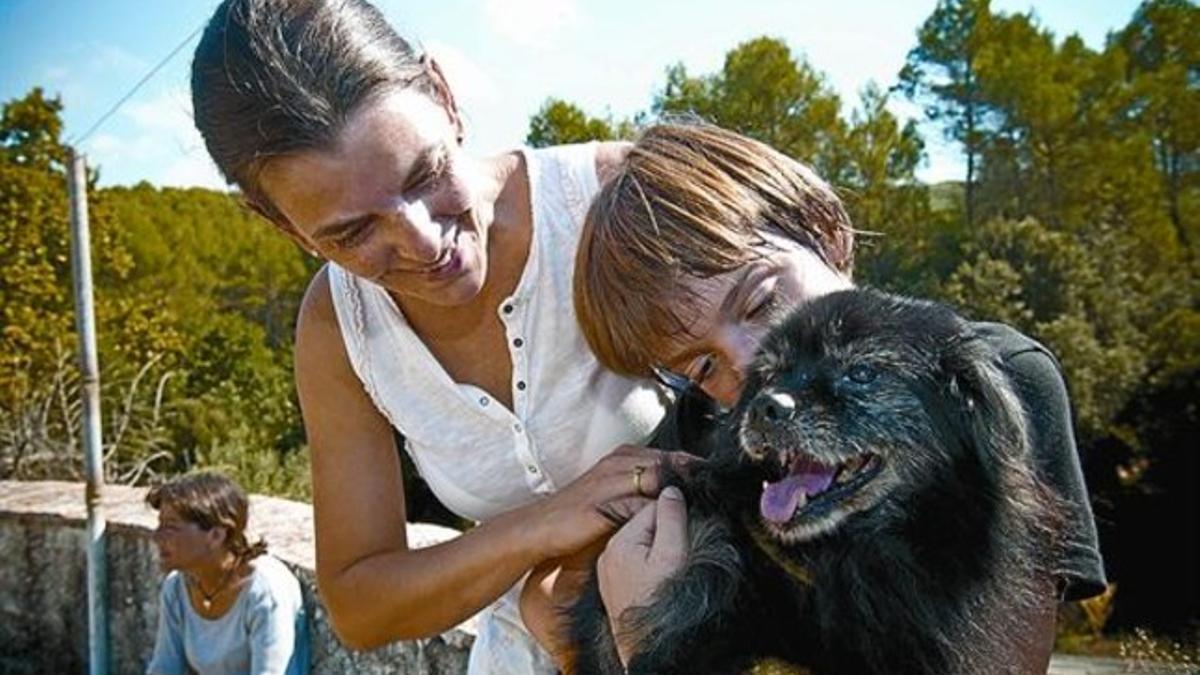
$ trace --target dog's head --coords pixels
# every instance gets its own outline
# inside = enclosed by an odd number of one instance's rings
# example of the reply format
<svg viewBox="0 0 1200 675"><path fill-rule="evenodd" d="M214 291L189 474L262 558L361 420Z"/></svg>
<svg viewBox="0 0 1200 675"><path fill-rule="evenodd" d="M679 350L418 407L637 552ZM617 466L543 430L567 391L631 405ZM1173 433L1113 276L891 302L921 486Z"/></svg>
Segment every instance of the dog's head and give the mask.
<svg viewBox="0 0 1200 675"><path fill-rule="evenodd" d="M848 519L890 504L899 515L912 498L972 466L988 471L1025 449L1025 429L1019 405L997 363L996 355L956 313L941 305L860 289L831 294L799 306L765 338L732 418L742 462L757 467L762 483L757 516L765 532L783 544L798 544L835 530Z"/></svg>

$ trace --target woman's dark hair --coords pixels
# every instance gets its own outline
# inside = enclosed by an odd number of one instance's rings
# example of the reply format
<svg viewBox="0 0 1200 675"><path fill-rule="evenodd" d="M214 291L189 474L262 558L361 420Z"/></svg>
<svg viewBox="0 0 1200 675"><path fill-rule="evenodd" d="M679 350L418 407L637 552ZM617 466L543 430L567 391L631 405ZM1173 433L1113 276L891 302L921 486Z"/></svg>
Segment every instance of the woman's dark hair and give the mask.
<svg viewBox="0 0 1200 675"><path fill-rule="evenodd" d="M213 472L190 473L153 488L146 494L145 502L156 511L168 506L185 520L194 524L207 531L218 526L226 530L226 548L241 561L247 561L266 553L267 545L262 539L252 544L248 542L245 531L248 518L248 501L244 492L238 484L224 475Z"/></svg>
<svg viewBox="0 0 1200 675"><path fill-rule="evenodd" d="M271 218L282 221L281 215L261 192L256 177L266 158L328 147L348 118L362 103L386 90L413 87L432 96L438 95L428 62L391 28L380 12L363 0L225 0L215 9L196 50L192 66L192 93L195 123L213 160L228 182L236 184L250 202Z"/></svg>

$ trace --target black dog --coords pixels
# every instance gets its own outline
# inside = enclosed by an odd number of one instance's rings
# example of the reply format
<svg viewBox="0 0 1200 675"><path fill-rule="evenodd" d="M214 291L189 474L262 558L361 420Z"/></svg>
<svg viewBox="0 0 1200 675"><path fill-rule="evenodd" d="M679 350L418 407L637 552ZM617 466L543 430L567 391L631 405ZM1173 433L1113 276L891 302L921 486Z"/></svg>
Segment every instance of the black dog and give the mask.
<svg viewBox="0 0 1200 675"><path fill-rule="evenodd" d="M691 540L687 564L658 590L648 606L632 609L625 616L641 648L630 664L629 673L741 673L763 660L781 661L820 673L1018 673L1026 668L1005 659L1024 650L1022 620L1053 591L1048 567L1057 527L1053 497L1035 478L1030 462L1025 415L990 346L973 334L970 325L945 306L864 290L837 292L799 307L765 339L737 407L715 425L715 433L689 442L712 447L710 460L679 474L664 466L669 483L678 485L687 497ZM576 674L622 673L594 579L570 614L570 633L577 647Z"/></svg>

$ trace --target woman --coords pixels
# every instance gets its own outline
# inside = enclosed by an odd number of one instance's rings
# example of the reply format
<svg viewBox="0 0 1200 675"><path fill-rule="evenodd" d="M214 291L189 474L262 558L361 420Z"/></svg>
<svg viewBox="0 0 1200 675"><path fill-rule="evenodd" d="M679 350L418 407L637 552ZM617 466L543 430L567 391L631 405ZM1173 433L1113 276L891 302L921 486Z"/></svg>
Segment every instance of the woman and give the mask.
<svg viewBox="0 0 1200 675"><path fill-rule="evenodd" d="M471 672L549 672L551 665L522 627L515 600L519 582L532 566L572 553L612 530L598 507L655 494L655 451L617 445L644 440L663 415L659 394L651 385L602 370L579 333L570 298L574 253L587 203L620 155L617 147L601 143L473 158L462 151L463 124L455 99L436 62L413 51L364 0L227 0L217 8L195 53L192 83L196 123L219 170L242 191L248 203L300 246L330 261L313 279L301 307L296 338L296 380L312 459L318 583L335 631L350 647L363 648L444 632L486 607L471 656ZM481 523L454 541L416 551L406 546L403 484L392 429L438 498L457 514Z"/></svg>
<svg viewBox="0 0 1200 675"><path fill-rule="evenodd" d="M308 631L299 582L281 562L266 553L265 542L249 543L245 534L248 512L246 495L232 480L215 473L191 473L148 491L145 502L158 512L159 524L152 535L166 576L160 593L158 633L147 673L167 675L195 672L204 675L265 674L294 675L308 671Z"/></svg>
<svg viewBox="0 0 1200 675"><path fill-rule="evenodd" d="M646 376L659 367L689 380L723 405L732 405L741 389L742 375L772 318L781 309L851 285L852 233L841 204L832 191L806 168L755 141L710 125L660 125L647 130L599 193L589 213L577 261L575 297L585 336L602 363L620 373ZM1031 415L1035 457L1042 477L1066 503L1065 553L1056 566L1061 598L1082 599L1103 591L1105 582L1093 521L1075 447L1066 392L1057 361L1044 347L1006 326L979 323L976 330L995 346ZM636 650L637 638L621 630L620 617L625 608L642 603L683 560L686 537L685 509L674 491L666 491L652 507L641 512L610 541L599 565L601 589L625 659ZM1022 672L1044 672L1053 638L1054 598L1048 598L1042 615L1015 618L1042 648L1037 653L1013 655L1013 662L1025 664ZM682 424L700 424L700 420L675 420Z"/></svg>

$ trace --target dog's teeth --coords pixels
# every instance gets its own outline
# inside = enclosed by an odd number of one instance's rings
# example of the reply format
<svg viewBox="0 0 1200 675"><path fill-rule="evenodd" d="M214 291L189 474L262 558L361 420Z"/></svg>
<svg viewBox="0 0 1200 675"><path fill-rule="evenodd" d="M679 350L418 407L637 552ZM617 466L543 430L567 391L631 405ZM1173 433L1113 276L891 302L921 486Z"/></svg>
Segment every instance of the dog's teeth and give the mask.
<svg viewBox="0 0 1200 675"><path fill-rule="evenodd" d="M845 461L835 478L836 484L843 484L848 482L866 465L866 457L862 455L858 455Z"/></svg>

